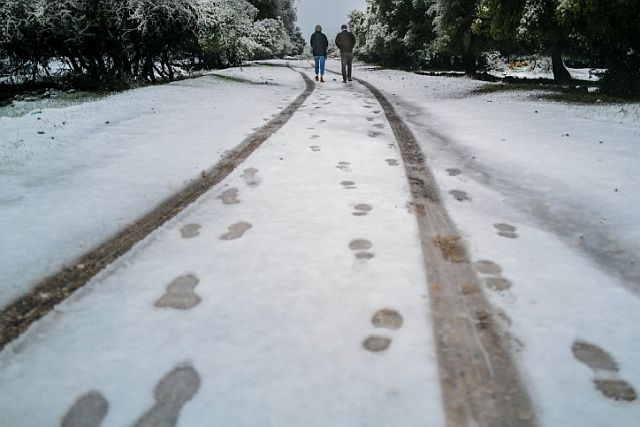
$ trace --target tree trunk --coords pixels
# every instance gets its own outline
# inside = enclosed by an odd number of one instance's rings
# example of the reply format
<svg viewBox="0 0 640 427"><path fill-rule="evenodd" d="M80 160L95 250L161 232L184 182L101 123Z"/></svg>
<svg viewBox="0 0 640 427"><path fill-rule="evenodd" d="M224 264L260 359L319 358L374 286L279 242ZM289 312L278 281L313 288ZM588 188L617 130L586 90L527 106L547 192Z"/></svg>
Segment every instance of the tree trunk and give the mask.
<svg viewBox="0 0 640 427"><path fill-rule="evenodd" d="M68 53L67 58L74 71L75 74L80 74L82 70L78 63L71 53Z"/></svg>
<svg viewBox="0 0 640 427"><path fill-rule="evenodd" d="M468 31L463 37L463 43L464 49L462 57L463 66L465 73L470 76L474 76L477 71L477 58L475 52L476 39L472 33Z"/></svg>
<svg viewBox="0 0 640 427"><path fill-rule="evenodd" d="M572 78L570 74L564 65L562 58L562 49L558 44L552 47L551 57L552 55L552 66L554 81L562 84L571 82Z"/></svg>
<svg viewBox="0 0 640 427"><path fill-rule="evenodd" d="M463 54L462 60L465 73L466 74L470 76L474 76L476 74L477 70L477 63L475 55L472 53L466 52L468 53Z"/></svg>
<svg viewBox="0 0 640 427"><path fill-rule="evenodd" d="M166 66L169 79L169 81L173 81L174 79L174 73L172 67L170 63L169 56L166 52L166 51L162 53L162 62L167 65ZM163 68L164 70L164 65Z"/></svg>

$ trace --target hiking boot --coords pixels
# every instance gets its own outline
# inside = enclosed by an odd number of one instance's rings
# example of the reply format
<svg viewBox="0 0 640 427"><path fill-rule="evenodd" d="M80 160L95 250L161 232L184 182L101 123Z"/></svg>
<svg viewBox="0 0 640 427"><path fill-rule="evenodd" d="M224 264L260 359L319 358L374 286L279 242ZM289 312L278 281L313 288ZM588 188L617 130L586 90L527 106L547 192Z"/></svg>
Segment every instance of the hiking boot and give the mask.
<svg viewBox="0 0 640 427"><path fill-rule="evenodd" d="M350 77L348 77L348 81L351 82L352 80L352 78Z"/></svg>
<svg viewBox="0 0 640 427"><path fill-rule="evenodd" d="M325 81L323 77L320 77L320 82L324 83Z"/></svg>
<svg viewBox="0 0 640 427"><path fill-rule="evenodd" d="M316 74L315 79L316 82L317 80L318 82L319 78Z"/></svg>
<svg viewBox="0 0 640 427"><path fill-rule="evenodd" d="M343 79L343 83L347 83L347 80L345 79Z"/></svg>

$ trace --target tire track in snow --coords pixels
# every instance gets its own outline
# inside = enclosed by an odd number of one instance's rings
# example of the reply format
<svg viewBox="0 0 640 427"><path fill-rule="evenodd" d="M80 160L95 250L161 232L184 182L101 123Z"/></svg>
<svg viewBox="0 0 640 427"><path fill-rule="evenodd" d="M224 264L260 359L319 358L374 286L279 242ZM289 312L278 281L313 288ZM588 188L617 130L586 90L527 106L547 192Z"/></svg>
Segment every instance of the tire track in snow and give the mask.
<svg viewBox="0 0 640 427"><path fill-rule="evenodd" d="M365 81L354 79L371 91L383 108L401 151L414 205L419 208L417 216L427 277L434 331L438 352L438 360L447 425L451 427L470 426L494 427L503 426L537 426L531 401L511 354L510 336L498 323L495 313L482 290L481 283L471 264L459 233L441 201L439 190L418 143L410 129L396 113L394 107L376 87Z"/></svg>
<svg viewBox="0 0 640 427"><path fill-rule="evenodd" d="M127 252L136 244L141 241L163 224L177 215L197 199L225 178L247 159L259 146L284 126L315 89L315 83L305 73L290 69L294 72L298 72L305 81L306 89L292 103L263 126L248 137L234 149L229 151L213 168L205 172L184 189L163 202L151 212L121 231L112 238L95 249L76 260L75 265L67 268L45 279L37 285L27 294L15 301L0 312L0 350L20 335L33 323L41 318L76 291L87 283L105 267Z"/></svg>

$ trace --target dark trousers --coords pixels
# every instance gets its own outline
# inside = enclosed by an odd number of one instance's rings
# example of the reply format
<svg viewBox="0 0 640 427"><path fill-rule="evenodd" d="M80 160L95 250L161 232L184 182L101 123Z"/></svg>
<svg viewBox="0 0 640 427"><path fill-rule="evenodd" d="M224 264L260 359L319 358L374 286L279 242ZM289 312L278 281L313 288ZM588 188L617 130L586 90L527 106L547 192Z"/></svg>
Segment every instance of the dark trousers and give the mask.
<svg viewBox="0 0 640 427"><path fill-rule="evenodd" d="M353 53L349 52L341 52L341 64L343 80L346 81L348 77L350 79L352 75Z"/></svg>

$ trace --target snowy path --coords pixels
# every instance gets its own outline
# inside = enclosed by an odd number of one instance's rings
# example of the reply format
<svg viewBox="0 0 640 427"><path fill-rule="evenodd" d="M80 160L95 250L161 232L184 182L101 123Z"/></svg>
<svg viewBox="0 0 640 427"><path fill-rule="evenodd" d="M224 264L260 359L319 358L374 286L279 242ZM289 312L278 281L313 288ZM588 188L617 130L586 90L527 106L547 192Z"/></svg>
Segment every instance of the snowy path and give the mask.
<svg viewBox="0 0 640 427"><path fill-rule="evenodd" d="M211 75L200 78L127 91L98 100L70 107L37 110L20 117L6 117L7 106L0 111L0 233L0 308L4 308L46 277L75 264L78 257L88 252L143 216L169 197L183 189L218 162L225 152L236 147L244 138L284 109L306 88L299 74L285 68L250 67L237 74L232 69L216 73L231 79Z"/></svg>
<svg viewBox="0 0 640 427"><path fill-rule="evenodd" d="M221 183L110 266L0 353L0 425L75 427L90 419L103 426L152 425L158 420L182 427L208 425L251 426L458 425L472 414L484 414L470 425L634 426L640 415L636 392L640 384L639 301L636 292L601 254L577 244L525 202L547 203L557 222L563 217L580 229L607 205L608 222L597 231L615 228L628 230L619 254L631 261L639 227L633 202L606 189L617 180L624 180L623 194L640 187L633 164L639 154L633 138L640 130L636 123L579 116L567 106L498 95L470 98L469 91L480 84L466 79L432 78L394 71L356 72L381 89L415 134L433 175L425 177L420 156L396 145L394 120L389 123L376 99L360 85L321 84L291 120ZM275 76L279 86L242 88L257 97L252 111L259 111L270 91L300 92L299 77L284 68L255 67L227 72L232 77ZM441 228L467 245L468 262L438 263L448 256L425 229ZM493 381L508 388L514 376L493 362L512 357L531 397L534 412L523 411L519 396L489 384ZM584 138L601 138L610 131L613 150L583 150ZM238 121L227 116L226 136L264 118L249 116ZM563 213L564 201L580 199L584 212ZM526 110L550 128L534 127L522 118ZM598 235L588 228L579 230L593 243ZM438 197L426 190L425 183L441 190ZM518 126L504 127L503 116ZM499 403L498 413L485 402Z"/></svg>
<svg viewBox="0 0 640 427"><path fill-rule="evenodd" d="M161 412L165 418L180 411L180 426L198 426L206 418L207 424L240 426L333 425L443 425L440 390L416 220L406 206L411 197L395 142L377 102L360 87L320 86L295 117L224 182L113 265L29 331L0 356L0 420L15 426L48 426L65 416L66 425L73 426L76 412L89 411L97 415L106 411L103 427L127 425L142 417L147 421ZM154 404L153 387L166 375L156 389L157 410L142 414ZM174 393L179 404L163 403L163 396ZM67 413L73 402L92 390L71 412ZM40 409L33 414L34 401Z"/></svg>

